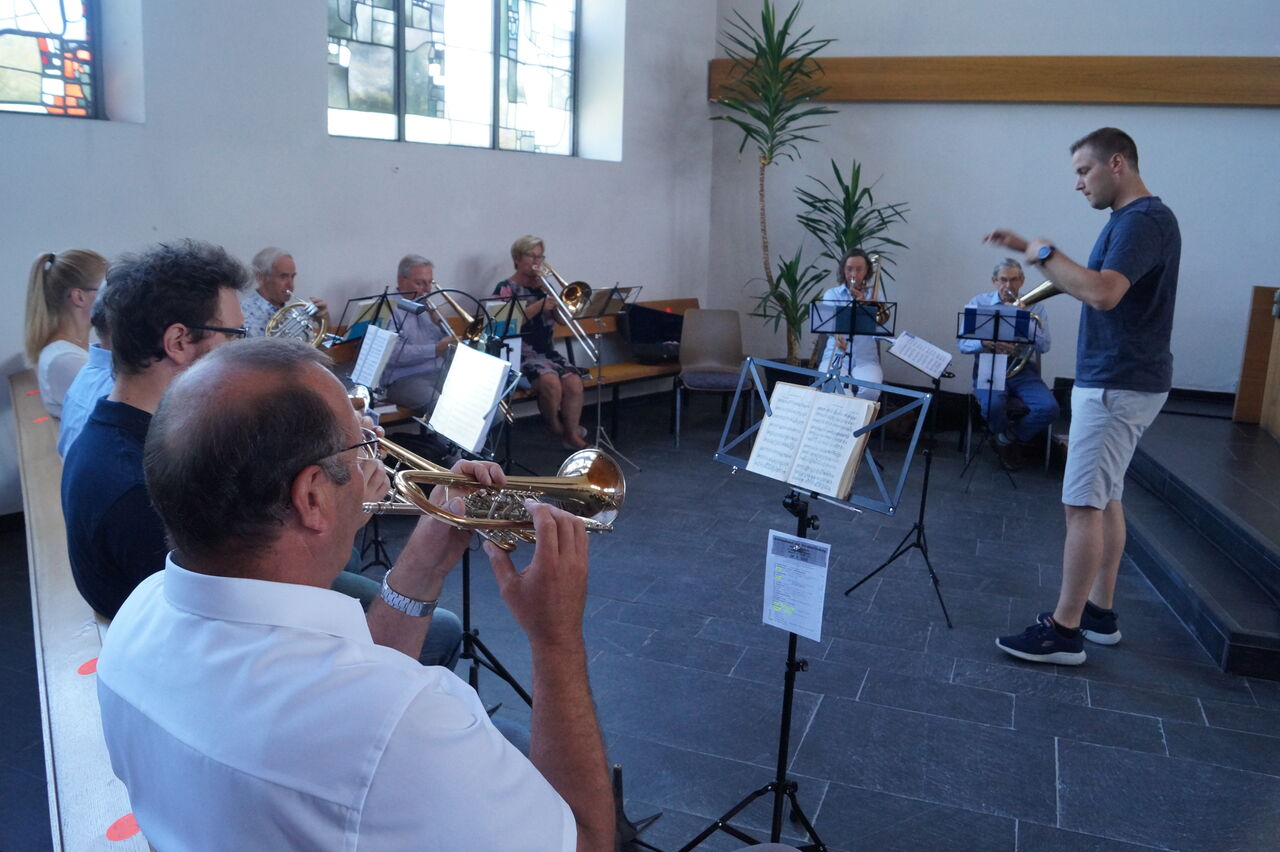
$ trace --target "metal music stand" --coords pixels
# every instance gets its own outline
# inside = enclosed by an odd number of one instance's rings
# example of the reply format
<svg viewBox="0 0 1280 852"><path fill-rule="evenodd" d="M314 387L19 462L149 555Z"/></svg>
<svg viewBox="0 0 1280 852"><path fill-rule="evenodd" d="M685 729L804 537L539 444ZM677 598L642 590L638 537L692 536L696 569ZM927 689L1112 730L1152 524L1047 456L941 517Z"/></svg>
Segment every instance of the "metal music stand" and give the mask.
<svg viewBox="0 0 1280 852"><path fill-rule="evenodd" d="M928 416L928 434L922 454L925 460L923 479L917 518L912 527L902 538L893 552L883 563L849 587L843 594L847 596L912 549L920 550L948 627L953 628L940 588L940 583L931 563L928 551L924 522L933 453L936 442L936 409L930 409ZM909 360L908 363L930 377L935 395L940 393L940 382L942 378L954 378L954 373L946 370L934 376Z"/></svg>
<svg viewBox="0 0 1280 852"><path fill-rule="evenodd" d="M957 338L995 343L1031 343L1035 339L1031 312L1011 305L966 308L958 313ZM977 445L977 449L971 451L960 474L962 479L968 472L969 476L964 491L968 493L976 469L970 470L984 445L991 444L995 453L995 437L984 418L982 426L984 435ZM994 353L990 353L993 357L992 369L988 375L985 391L987 395L987 412L991 411L991 402L994 394L995 370ZM1000 465L1002 470L1016 491L1017 485L1010 471Z"/></svg>
<svg viewBox="0 0 1280 852"><path fill-rule="evenodd" d="M810 331L818 334L843 335L850 338L855 335L893 338L895 334L897 303L860 301L819 301L810 304ZM848 375L853 365L853 350L851 340L844 353L839 355L840 373ZM830 370L835 362L833 357L832 364L814 365Z"/></svg>
<svg viewBox="0 0 1280 852"><path fill-rule="evenodd" d="M595 291L578 319L593 319L591 334L598 354L604 333L602 319L606 316L618 317L638 295L640 287L621 288L616 284L608 291ZM625 462L637 471L642 469L619 451L604 427L602 417L603 363L597 356L594 367L596 384L595 389L596 429L595 446L608 449L613 456Z"/></svg>
<svg viewBox="0 0 1280 852"><path fill-rule="evenodd" d="M856 436L878 429L912 411L920 410L911 440L911 445L895 487L891 491L886 485L868 443L864 445L864 455L874 463L864 466L874 479L877 491L875 497L853 493L843 500L811 492L807 494L792 488L783 500L783 507L797 519L797 537L804 538L808 530L818 528L818 518L810 513L811 501L820 500L858 513L864 508L890 515L895 513L924 420L932 399L931 394L876 383L864 382L829 371L815 371L777 362L746 358L714 460L737 468L747 468L748 460L731 452L740 444L759 431L762 421L757 421L734 439L728 439L745 390L754 393L762 405L766 417L772 413L759 367L787 372L809 380L809 386L830 393L853 391L861 387L876 388L884 393L912 398L911 402L889 414L878 418L855 432ZM773 802L770 842L780 843L784 802L790 802L790 819L802 825L811 843L799 848L821 852L827 849L800 807L797 796L799 784L788 779L789 743L796 674L807 669L807 660L797 659L797 634L789 631L775 780L750 793L683 847L680 852L692 850L718 830L753 845L760 841L731 824L731 820L757 799L772 794Z"/></svg>

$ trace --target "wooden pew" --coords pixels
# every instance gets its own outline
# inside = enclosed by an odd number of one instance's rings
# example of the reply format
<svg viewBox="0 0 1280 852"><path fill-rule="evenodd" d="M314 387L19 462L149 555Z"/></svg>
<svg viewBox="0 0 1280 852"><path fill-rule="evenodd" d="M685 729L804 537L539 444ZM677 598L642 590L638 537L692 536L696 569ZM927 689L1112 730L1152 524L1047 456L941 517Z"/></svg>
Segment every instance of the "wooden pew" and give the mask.
<svg viewBox="0 0 1280 852"><path fill-rule="evenodd" d="M55 850L145 850L150 848L135 826L125 786L114 776L102 733L95 670L105 626L77 591L70 569L60 497L62 462L56 451L58 421L48 416L41 402L34 370L27 370L9 377L26 527L34 642L40 696L50 822Z"/></svg>

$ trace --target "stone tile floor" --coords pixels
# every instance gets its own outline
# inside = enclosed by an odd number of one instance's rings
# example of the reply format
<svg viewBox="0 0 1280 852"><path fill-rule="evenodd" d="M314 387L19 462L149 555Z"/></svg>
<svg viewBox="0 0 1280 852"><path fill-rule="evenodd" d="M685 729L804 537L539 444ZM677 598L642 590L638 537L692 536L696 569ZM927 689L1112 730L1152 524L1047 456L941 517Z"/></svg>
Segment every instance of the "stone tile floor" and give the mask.
<svg viewBox="0 0 1280 852"><path fill-rule="evenodd" d="M994 648L996 634L1022 629L1055 600L1063 525L1055 480L1034 469L1018 474L1014 492L992 458L982 459L969 495L962 494L954 435L943 435L934 465L926 523L930 554L956 628L947 629L918 551L897 562L846 598L842 591L886 558L914 521L923 466L915 466L896 517L815 505L822 524L815 536L833 546L822 641L798 643L810 669L798 675L790 767L802 807L831 849L1275 849L1280 843L1280 684L1220 673L1133 566L1123 569L1117 599L1125 641L1113 649L1089 645L1086 666L1069 668L1020 663ZM634 818L664 812L644 838L661 849L676 850L743 796L773 779L787 635L760 623L764 546L769 528L794 533L795 520L780 507L785 487L712 461L722 419L714 404L699 396L687 412L680 451L673 450L661 403L651 400L627 404L617 446L644 470L627 469L628 499L614 533L595 537L586 629L594 692L612 760L625 766L628 813ZM12 712L4 753L0 849L36 849L45 814L37 714L32 736L11 734L31 722L31 700ZM528 646L499 599L485 559L479 555L472 570L472 616L482 639L522 684L529 685ZM10 680L7 708L34 690L29 641L21 648L25 586L11 576L22 561L20 532L3 539L5 671ZM542 474L552 473L563 452L532 422L519 424L518 460ZM479 672L481 695L504 715L527 720L527 710L512 690L489 671ZM771 804L761 799L736 823L767 834ZM442 603L460 612L461 573L455 571ZM382 520L394 553L410 522ZM889 440L883 461L894 472L903 446ZM726 850L742 844L718 834L701 848Z"/></svg>

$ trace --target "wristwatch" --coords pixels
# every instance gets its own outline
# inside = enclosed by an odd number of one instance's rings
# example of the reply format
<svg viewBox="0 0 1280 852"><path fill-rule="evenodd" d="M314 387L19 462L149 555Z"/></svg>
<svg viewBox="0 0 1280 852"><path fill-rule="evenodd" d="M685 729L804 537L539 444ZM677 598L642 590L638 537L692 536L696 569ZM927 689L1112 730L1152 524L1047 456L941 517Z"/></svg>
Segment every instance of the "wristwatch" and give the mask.
<svg viewBox="0 0 1280 852"><path fill-rule="evenodd" d="M1037 259L1032 262L1036 265L1042 265L1052 257L1056 250L1053 245L1045 245L1040 247L1037 254Z"/></svg>
<svg viewBox="0 0 1280 852"><path fill-rule="evenodd" d="M438 604L438 599L430 601L421 601L404 596L390 587L388 582L391 571L384 575L380 592L381 599L387 604L401 613L414 617L423 617L430 616Z"/></svg>

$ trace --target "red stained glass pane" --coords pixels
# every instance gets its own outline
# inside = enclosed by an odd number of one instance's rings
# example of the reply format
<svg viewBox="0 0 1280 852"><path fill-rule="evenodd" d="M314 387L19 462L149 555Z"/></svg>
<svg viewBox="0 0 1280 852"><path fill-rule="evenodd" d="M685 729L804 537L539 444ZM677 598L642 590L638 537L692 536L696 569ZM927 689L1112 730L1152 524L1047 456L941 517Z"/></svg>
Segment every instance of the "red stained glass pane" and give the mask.
<svg viewBox="0 0 1280 852"><path fill-rule="evenodd" d="M55 114L60 115L65 114L65 110L61 108L55 107L48 107L46 111L50 114Z"/></svg>
<svg viewBox="0 0 1280 852"><path fill-rule="evenodd" d="M87 116L87 111L82 108L72 108L67 110L68 115L81 116Z"/></svg>
<svg viewBox="0 0 1280 852"><path fill-rule="evenodd" d="M60 96L55 96L53 100L54 105L61 106L65 105L64 97Z"/></svg>
<svg viewBox="0 0 1280 852"><path fill-rule="evenodd" d="M39 38L37 41L40 52L47 52L48 50L47 40L44 38Z"/></svg>
<svg viewBox="0 0 1280 852"><path fill-rule="evenodd" d="M65 90L67 95L73 97L83 97L83 92L81 87L79 84L71 83L66 85Z"/></svg>

